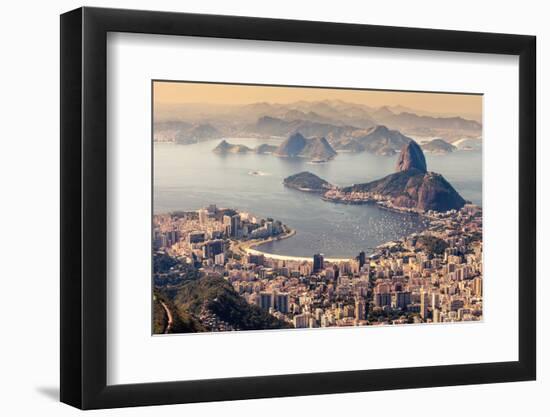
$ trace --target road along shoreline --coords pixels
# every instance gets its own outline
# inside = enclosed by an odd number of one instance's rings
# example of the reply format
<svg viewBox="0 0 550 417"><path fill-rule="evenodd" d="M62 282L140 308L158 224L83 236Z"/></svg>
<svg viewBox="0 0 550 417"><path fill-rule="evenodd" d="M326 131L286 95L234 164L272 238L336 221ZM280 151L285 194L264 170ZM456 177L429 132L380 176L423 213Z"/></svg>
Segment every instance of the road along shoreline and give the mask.
<svg viewBox="0 0 550 417"><path fill-rule="evenodd" d="M251 254L256 255L262 255L266 258L275 260L305 262L306 261L312 262L312 257L304 257L274 254L258 250L257 247L270 242L291 238L296 234L296 230L292 230L282 235L265 239L238 243L235 249L245 255ZM334 263L350 261L352 258L325 258L325 261Z"/></svg>

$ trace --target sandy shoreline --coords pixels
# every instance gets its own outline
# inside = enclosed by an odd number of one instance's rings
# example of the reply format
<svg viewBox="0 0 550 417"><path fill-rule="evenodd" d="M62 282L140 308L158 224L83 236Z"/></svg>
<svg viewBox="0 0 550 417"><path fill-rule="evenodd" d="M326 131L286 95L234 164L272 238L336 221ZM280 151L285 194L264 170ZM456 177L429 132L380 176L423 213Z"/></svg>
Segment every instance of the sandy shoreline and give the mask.
<svg viewBox="0 0 550 417"><path fill-rule="evenodd" d="M302 262L304 261L311 262L313 261L313 257L302 257L282 255L278 255L260 251L258 250L247 248L246 252L250 254L262 255L266 258L277 260L293 261ZM333 263L346 262L351 260L351 258L324 258L324 261Z"/></svg>
<svg viewBox="0 0 550 417"><path fill-rule="evenodd" d="M279 236L275 238L271 238L258 242L254 242L240 248L247 254L262 255L266 258L277 260L289 261L304 262L302 261L313 262L313 255L310 257L301 257L297 256L281 255L273 254L255 249L258 246L274 241L290 238L296 234L296 230L291 230L290 232L282 236ZM353 258L325 258L324 261L335 263L349 261Z"/></svg>

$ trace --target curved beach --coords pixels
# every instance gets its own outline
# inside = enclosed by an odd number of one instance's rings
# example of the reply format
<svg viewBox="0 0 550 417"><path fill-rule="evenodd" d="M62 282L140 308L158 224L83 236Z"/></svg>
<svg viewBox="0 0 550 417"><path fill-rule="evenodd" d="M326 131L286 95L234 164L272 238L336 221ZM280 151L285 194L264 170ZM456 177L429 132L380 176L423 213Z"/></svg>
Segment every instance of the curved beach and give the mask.
<svg viewBox="0 0 550 417"><path fill-rule="evenodd" d="M296 234L296 230L290 230L289 232L277 237L272 237L260 241L256 241L245 244L238 245L238 249L246 254L262 255L266 258L277 260L301 262L308 261L312 261L312 257L304 257L274 254L256 249L255 248L261 245L274 241L290 238ZM330 262L336 263L346 261L348 261L352 258L325 258L325 261Z"/></svg>

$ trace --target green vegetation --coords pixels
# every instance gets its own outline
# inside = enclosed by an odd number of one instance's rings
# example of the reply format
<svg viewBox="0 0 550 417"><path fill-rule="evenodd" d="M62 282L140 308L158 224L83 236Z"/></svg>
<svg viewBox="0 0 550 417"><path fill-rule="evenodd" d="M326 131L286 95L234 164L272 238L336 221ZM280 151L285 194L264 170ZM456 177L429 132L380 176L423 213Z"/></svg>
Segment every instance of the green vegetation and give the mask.
<svg viewBox="0 0 550 417"><path fill-rule="evenodd" d="M307 171L288 176L283 182L285 186L296 189L304 191L317 192L324 192L331 188L331 184L312 173Z"/></svg>
<svg viewBox="0 0 550 417"><path fill-rule="evenodd" d="M256 306L248 304L239 294L235 292L231 285L221 277L215 277L205 276L198 280L183 284L174 299L174 303L180 313L186 313L198 316L203 308L214 314L221 320L240 330L252 330L285 328L292 327L285 322L278 319Z"/></svg>
<svg viewBox="0 0 550 417"><path fill-rule="evenodd" d="M194 280L199 278L199 272L192 265L184 263L177 259L163 252L157 252L153 254L154 281L155 285L165 287L172 285L177 285L184 281Z"/></svg>
<svg viewBox="0 0 550 417"><path fill-rule="evenodd" d="M190 333L206 331L200 322L187 312L179 311L169 299L157 290L154 291L153 306L153 334L164 334L167 328L169 333ZM168 328L169 321L167 313L163 305L163 303L172 315L172 325Z"/></svg>
<svg viewBox="0 0 550 417"><path fill-rule="evenodd" d="M415 247L422 250L427 253L437 254L438 255L442 255L446 248L447 250L448 245L445 241L434 236L420 236L417 241Z"/></svg>
<svg viewBox="0 0 550 417"><path fill-rule="evenodd" d="M161 304L160 300L156 291L155 291L153 299L153 334L163 334L168 324L168 319L165 311Z"/></svg>
<svg viewBox="0 0 550 417"><path fill-rule="evenodd" d="M292 326L280 320L256 306L248 304L246 300L240 296L226 280L221 277L206 276L194 267L164 253L158 252L153 255L154 277L153 320L153 330L154 334L171 333L184 333L209 331L210 322L204 320L204 317L210 317L226 323L235 329L242 330L284 328ZM172 322L170 326L166 308L171 312Z"/></svg>
<svg viewBox="0 0 550 417"><path fill-rule="evenodd" d="M172 257L167 254L160 252L158 252L153 254L153 269L155 273L167 273L173 267L178 264L178 260Z"/></svg>

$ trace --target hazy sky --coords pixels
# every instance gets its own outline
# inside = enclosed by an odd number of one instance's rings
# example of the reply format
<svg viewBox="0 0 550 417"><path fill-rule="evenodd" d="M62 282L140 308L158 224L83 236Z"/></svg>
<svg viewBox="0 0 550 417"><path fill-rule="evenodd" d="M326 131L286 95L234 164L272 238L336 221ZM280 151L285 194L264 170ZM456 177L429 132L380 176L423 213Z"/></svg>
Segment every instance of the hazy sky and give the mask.
<svg viewBox="0 0 550 417"><path fill-rule="evenodd" d="M233 104L237 105L261 102L280 103L289 103L302 100L308 101L337 100L368 105L374 107L400 105L427 112L463 115L475 115L481 118L482 104L482 96L478 95L451 94L361 90L291 87L284 87L214 84L179 82L154 82L154 104L201 103L224 104Z"/></svg>

